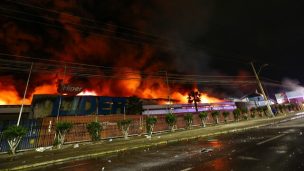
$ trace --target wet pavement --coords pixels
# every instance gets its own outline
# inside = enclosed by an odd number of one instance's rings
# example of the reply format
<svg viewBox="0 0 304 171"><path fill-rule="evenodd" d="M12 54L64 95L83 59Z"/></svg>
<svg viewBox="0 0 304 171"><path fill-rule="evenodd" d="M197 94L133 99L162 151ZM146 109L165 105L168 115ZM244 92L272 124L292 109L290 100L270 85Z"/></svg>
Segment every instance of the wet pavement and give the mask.
<svg viewBox="0 0 304 171"><path fill-rule="evenodd" d="M279 124L261 128L254 129L247 131L222 135L214 137L203 138L186 142L182 142L137 150L128 151L109 156L105 156L100 158L72 162L40 169L39 170L51 171L52 170L80 171L91 170L116 170L120 171L129 170L145 170L149 171L174 170L179 171L198 170L277 170L304 170L304 134L304 119L301 118Z"/></svg>

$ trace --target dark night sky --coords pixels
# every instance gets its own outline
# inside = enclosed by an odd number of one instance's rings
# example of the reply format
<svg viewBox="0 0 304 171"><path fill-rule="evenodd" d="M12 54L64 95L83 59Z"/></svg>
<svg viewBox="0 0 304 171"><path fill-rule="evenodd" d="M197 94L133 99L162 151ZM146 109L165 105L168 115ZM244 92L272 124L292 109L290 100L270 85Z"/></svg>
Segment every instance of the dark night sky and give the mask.
<svg viewBox="0 0 304 171"><path fill-rule="evenodd" d="M266 77L281 81L285 78L296 79L303 83L302 65L304 64L303 52L304 29L303 16L304 10L303 1L278 0L274 1L256 0L245 1L241 0L177 0L171 1L155 0L151 1L141 0L130 0L122 2L118 0L102 0L65 1L61 0L43 1L33 0L29 1L5 1L1 2L0 52L36 57L112 66L126 66L141 70L148 68L166 69L172 72L186 73L238 75L242 73L251 74L250 61L254 61L259 65L266 63L270 64L261 74ZM65 22L67 21L79 24L77 28L82 29L81 33ZM66 15L67 13L83 17L77 18ZM101 34L106 36L99 36L95 34Z"/></svg>

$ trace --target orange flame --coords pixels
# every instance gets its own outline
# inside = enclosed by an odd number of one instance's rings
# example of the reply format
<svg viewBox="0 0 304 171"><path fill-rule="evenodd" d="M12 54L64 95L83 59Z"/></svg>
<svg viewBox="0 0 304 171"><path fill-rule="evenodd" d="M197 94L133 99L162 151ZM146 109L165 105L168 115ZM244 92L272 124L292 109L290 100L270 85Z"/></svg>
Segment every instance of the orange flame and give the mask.
<svg viewBox="0 0 304 171"><path fill-rule="evenodd" d="M94 91L85 90L83 91L76 95L79 96L97 96L97 93Z"/></svg>
<svg viewBox="0 0 304 171"><path fill-rule="evenodd" d="M141 98L150 99L154 99L158 98L167 99L168 97L168 89L167 85L163 79L146 77L142 80L140 73L132 70L126 70L128 71L132 71L132 74L128 74L123 80L102 80L102 82L98 82L98 80L89 80L88 85L91 87L76 95L81 96L89 95L96 96L122 96L126 97L134 95ZM0 83L0 105L13 104L22 104L22 99L13 85L5 86ZM32 90L24 101L24 104L30 104L32 100L32 96L35 94L58 94L57 89L57 80L53 78L54 80L50 82L40 85L36 87ZM172 86L170 89L170 97L174 102L172 103L180 103L184 104L188 103L188 91L180 92L177 86L176 87ZM212 97L205 93L201 93L201 103L212 103L223 102L219 98ZM69 82L69 78L66 77L66 81L64 82Z"/></svg>

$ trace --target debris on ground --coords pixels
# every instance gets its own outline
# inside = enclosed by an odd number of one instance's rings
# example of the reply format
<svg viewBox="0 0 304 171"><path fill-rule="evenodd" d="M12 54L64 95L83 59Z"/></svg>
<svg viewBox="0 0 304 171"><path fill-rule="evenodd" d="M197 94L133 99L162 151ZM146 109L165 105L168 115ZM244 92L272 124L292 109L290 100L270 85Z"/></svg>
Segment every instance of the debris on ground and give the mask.
<svg viewBox="0 0 304 171"><path fill-rule="evenodd" d="M110 139L109 138L109 142L112 142L114 140Z"/></svg>
<svg viewBox="0 0 304 171"><path fill-rule="evenodd" d="M203 153L206 153L213 152L213 149L211 148L204 148L200 151Z"/></svg>
<svg viewBox="0 0 304 171"><path fill-rule="evenodd" d="M79 144L74 144L73 148L79 148Z"/></svg>
<svg viewBox="0 0 304 171"><path fill-rule="evenodd" d="M52 149L52 146L48 147L42 147L36 148L36 151L39 152L45 152L43 151Z"/></svg>

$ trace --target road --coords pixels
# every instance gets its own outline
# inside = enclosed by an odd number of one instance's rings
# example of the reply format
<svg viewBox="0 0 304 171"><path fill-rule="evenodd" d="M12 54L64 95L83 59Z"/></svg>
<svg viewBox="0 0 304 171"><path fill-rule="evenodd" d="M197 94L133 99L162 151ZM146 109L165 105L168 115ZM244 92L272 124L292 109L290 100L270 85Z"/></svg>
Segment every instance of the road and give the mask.
<svg viewBox="0 0 304 171"><path fill-rule="evenodd" d="M95 170L117 170L117 171L132 170L163 171L161 170L183 171L218 170L222 171L253 170L276 170L304 170L304 118L298 118L293 120L270 126L254 129L247 131L222 135L218 136L199 139L187 142L180 142L173 144L138 150L129 151L110 156L87 160L72 162L40 169L39 170L51 171L52 170L74 171Z"/></svg>

